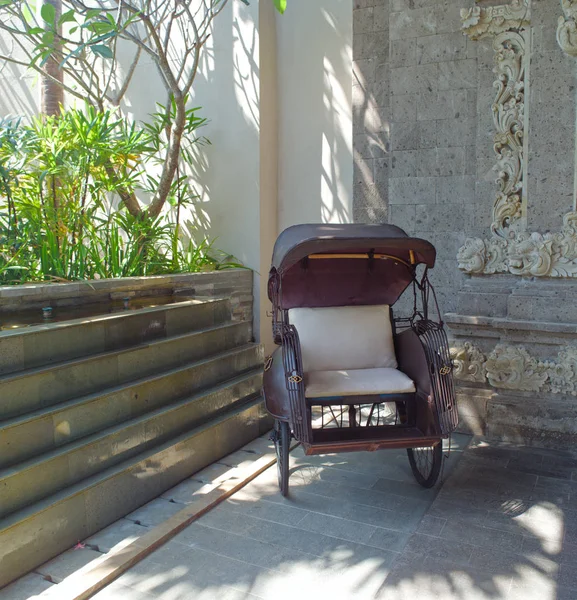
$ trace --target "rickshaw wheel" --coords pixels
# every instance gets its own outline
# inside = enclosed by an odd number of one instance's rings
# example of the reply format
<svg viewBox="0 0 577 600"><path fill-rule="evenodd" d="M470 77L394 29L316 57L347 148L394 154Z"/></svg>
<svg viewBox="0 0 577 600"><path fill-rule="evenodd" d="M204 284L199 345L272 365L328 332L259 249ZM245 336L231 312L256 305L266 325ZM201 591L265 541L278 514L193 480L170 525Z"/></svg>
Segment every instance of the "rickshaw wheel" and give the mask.
<svg viewBox="0 0 577 600"><path fill-rule="evenodd" d="M442 447L442 442L440 442L433 447L411 448L407 449L409 461L413 474L417 482L422 486L426 488L431 488L436 484L441 470L443 458Z"/></svg>
<svg viewBox="0 0 577 600"><path fill-rule="evenodd" d="M289 485L289 450L291 435L289 424L283 421L275 420L275 447L277 459L277 465L278 481L281 494L285 497L288 495Z"/></svg>

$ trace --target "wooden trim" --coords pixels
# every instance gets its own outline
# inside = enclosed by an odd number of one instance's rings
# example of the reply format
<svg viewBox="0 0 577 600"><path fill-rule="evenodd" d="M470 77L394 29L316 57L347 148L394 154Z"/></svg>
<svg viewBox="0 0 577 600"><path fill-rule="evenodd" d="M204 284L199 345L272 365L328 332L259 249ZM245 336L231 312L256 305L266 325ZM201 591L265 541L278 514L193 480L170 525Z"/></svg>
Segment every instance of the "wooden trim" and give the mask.
<svg viewBox="0 0 577 600"><path fill-rule="evenodd" d="M276 454L270 453L262 456L250 465L242 469L234 468L229 471L230 478L203 494L196 492L191 503L182 510L133 542L118 550L109 552L101 558L96 559L55 586L42 594L39 598L54 600L87 600L168 541L189 525L250 482L276 462ZM294 449L298 444L292 444L290 450Z"/></svg>
<svg viewBox="0 0 577 600"><path fill-rule="evenodd" d="M434 446L441 442L442 437L416 437L403 439L378 440L366 441L360 440L348 442L318 442L308 445L303 444L306 456L321 454L362 451L375 451L385 449L402 449L418 447L429 447Z"/></svg>
<svg viewBox="0 0 577 600"><path fill-rule="evenodd" d="M368 259L370 254L366 253L360 253L340 254L336 253L334 254L312 254L307 257L310 259ZM396 256L385 254L374 254L371 258L380 259L387 259L396 261L405 265L411 268L411 264L404 260ZM413 258L414 260L414 253Z"/></svg>

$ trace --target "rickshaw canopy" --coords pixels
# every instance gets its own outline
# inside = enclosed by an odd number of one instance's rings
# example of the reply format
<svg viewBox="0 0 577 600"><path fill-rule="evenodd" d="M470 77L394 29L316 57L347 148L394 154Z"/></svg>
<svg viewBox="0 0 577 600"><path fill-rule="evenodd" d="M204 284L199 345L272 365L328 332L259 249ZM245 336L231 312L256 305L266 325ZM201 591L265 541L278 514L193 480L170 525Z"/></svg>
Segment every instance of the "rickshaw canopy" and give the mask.
<svg viewBox="0 0 577 600"><path fill-rule="evenodd" d="M411 262L411 250L414 254L414 264L424 264L432 268L435 262L436 251L431 243L423 239L410 237L398 226L386 224L302 224L287 228L279 236L274 247L272 265L279 273L283 273L300 260L312 254L362 253L389 254L407 262Z"/></svg>
<svg viewBox="0 0 577 600"><path fill-rule="evenodd" d="M430 268L434 266L436 254L434 246L426 240L410 237L398 226L383 224L305 224L289 227L280 234L275 244L269 280L269 298L278 293L279 308L381 304L394 304L398 298L414 278L416 265L422 264Z"/></svg>

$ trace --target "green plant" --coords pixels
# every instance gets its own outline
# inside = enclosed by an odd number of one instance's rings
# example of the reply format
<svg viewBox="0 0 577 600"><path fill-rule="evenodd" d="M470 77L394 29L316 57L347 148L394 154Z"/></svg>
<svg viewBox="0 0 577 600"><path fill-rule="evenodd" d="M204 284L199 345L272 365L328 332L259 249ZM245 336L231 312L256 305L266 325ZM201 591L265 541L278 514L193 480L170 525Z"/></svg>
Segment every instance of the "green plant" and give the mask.
<svg viewBox="0 0 577 600"><path fill-rule="evenodd" d="M152 116L151 122L142 126L130 125L110 111L101 112L91 107L83 111L75 109L63 111L59 117L34 118L26 125L20 120L0 121L0 283L53 279L57 281L155 274L217 268L219 263L211 244L203 240L199 245L181 239L180 222L181 209L196 198L187 176L176 177L171 187L169 201L174 207L174 219L165 213L154 219L133 215L121 205L117 208L122 193L150 193L155 184L154 169L158 167L166 147L166 122L164 107ZM206 121L196 116L196 109L188 109L186 128L191 143L207 143L196 132ZM192 154L187 150L183 158L192 162ZM114 175L110 175L109 165L114 165Z"/></svg>
<svg viewBox="0 0 577 600"><path fill-rule="evenodd" d="M96 0L88 4L83 0L41 0L38 14L34 0L0 0L0 31L15 44L11 51L0 54L0 61L11 62L29 68L39 74L45 88L51 89L53 94L64 89L69 97L85 102L102 113L112 107L122 111L122 102L130 88L133 76L143 56L155 65L166 98L164 119L167 124L164 145L166 150L149 205L144 205L132 188L118 186L119 195L126 208L134 217L156 219L171 195L174 182L179 176L182 151L187 142L187 99L197 75L203 47L212 34L213 22L228 4L229 0L152 0ZM128 68L119 69L119 42L124 45L124 59L128 55L130 63ZM50 98L43 104L50 107L50 112L57 112L58 98ZM116 164L110 163L106 166L109 178L117 177ZM287 0L273 0L278 10L284 12Z"/></svg>

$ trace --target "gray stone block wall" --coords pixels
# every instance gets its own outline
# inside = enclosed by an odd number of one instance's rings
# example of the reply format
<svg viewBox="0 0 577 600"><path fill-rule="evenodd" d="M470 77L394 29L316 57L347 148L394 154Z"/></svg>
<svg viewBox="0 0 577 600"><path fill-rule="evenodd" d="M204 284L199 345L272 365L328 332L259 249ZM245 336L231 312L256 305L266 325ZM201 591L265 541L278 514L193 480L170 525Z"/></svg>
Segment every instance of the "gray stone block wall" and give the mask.
<svg viewBox="0 0 577 600"><path fill-rule="evenodd" d="M461 0L358 0L354 2L354 162L355 168L354 217L357 222L389 222L400 226L410 234L430 240L438 249L438 262L431 276L458 355L459 398L464 429L496 437L540 445L560 445L577 442L577 426L572 417L577 411L577 277L500 274L469 275L458 267L457 254L467 238L494 239L491 230L497 186L494 110L496 87L494 35L473 41L462 32L461 8L501 6L509 2ZM561 50L555 34L563 12L559 0L528 0L530 25L525 26L530 59L524 99L525 120L526 206L518 226L529 235L561 234L564 216L575 209L577 59ZM409 307L402 303L398 310L403 313Z"/></svg>
<svg viewBox="0 0 577 600"><path fill-rule="evenodd" d="M366 0L355 4L353 23L354 41L360 36L370 35L382 45L370 55L374 42L367 48L364 37L354 48L354 157L355 169L354 216L356 221L373 222L388 222L398 225L411 234L429 239L440 247L440 261L433 275L444 311L455 310L458 285L463 278L456 268L456 252L464 240L463 223L474 216L475 182L474 159L477 134L476 112L477 98L477 68L476 47L460 32L460 1L438 2L431 0Z"/></svg>

